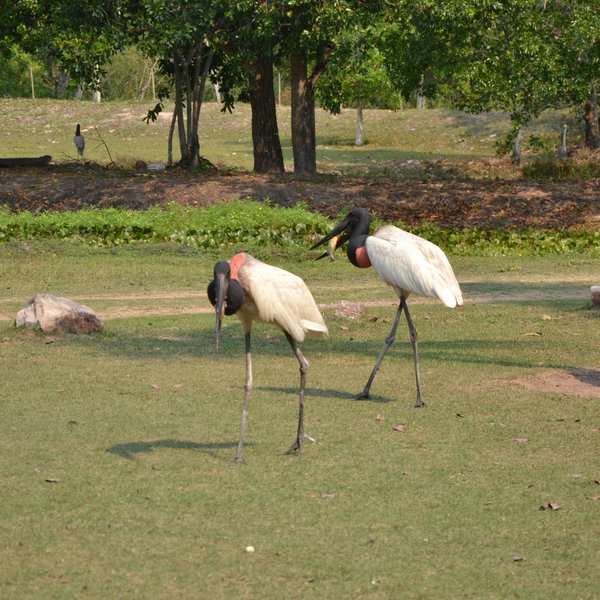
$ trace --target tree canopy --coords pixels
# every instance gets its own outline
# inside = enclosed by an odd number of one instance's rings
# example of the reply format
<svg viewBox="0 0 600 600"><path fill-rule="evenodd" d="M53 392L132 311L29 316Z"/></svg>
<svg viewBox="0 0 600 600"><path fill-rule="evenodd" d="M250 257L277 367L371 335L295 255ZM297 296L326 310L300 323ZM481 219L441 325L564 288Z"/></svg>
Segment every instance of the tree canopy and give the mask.
<svg viewBox="0 0 600 600"><path fill-rule="evenodd" d="M408 98L417 91L431 97L443 92L447 101L460 108L474 112L490 110L508 110L517 128L547 109L578 105L585 115L587 144L598 145L597 89L600 77L600 13L597 0L336 0L328 3L315 0L243 0L233 3L223 0L16 0L5 8L0 25L0 53L6 54L15 43L27 51L53 57L79 83L96 89L100 84L100 76L111 55L134 43L170 77L170 90L175 100L173 130L176 125L183 164L199 165L198 126L204 88L210 79L223 89L224 108L231 110L238 98L252 102L255 170L283 170L272 80L274 65L289 69L291 76L292 106L292 139L295 167L300 173L316 171L314 109L318 80L322 105L335 112L342 105L376 105L386 98L389 103L397 92ZM160 102L149 114L149 120L163 107Z"/></svg>

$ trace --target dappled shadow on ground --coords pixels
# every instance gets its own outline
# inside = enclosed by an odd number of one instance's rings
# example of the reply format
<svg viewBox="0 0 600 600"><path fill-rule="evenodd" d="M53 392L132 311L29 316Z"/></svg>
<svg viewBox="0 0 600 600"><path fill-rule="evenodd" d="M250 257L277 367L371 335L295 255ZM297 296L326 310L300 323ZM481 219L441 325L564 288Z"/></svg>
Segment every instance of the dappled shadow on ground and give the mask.
<svg viewBox="0 0 600 600"><path fill-rule="evenodd" d="M213 365L226 365L235 361L242 366L244 359L243 334L230 331L222 335L220 351L216 353L212 339L206 344L194 337L184 340L167 340L155 337L132 336L84 338L77 336L68 336L68 342L81 345L83 351L88 348L92 354L101 351L113 357L135 360L153 360L164 365L181 357L192 357L196 359L214 359ZM515 353L516 348L525 343L520 337L521 331L515 331L512 337L508 334L506 339L468 338L446 341L422 337L419 344L420 361L439 361L461 364L496 365L538 368L539 359L527 353ZM342 337L325 340L311 340L305 350L305 355L312 364L311 369L318 369L320 365L329 360L326 356L333 356L339 365L344 365L344 355L368 357L364 367L366 379L379 353L388 330L387 326L381 330L381 339L359 341ZM285 338L271 341L259 338L253 350L253 357L256 361L256 366L264 367L270 357L288 358L289 373L297 374L297 361L291 353ZM398 331L396 340L386 356L383 364L393 361L406 361L412 365L412 352L408 334L405 328ZM555 364L549 363L547 367L556 369L576 368L576 365ZM315 389L315 394L333 397L337 392ZM298 389L288 385L291 392ZM243 387L243 379L238 383Z"/></svg>
<svg viewBox="0 0 600 600"><path fill-rule="evenodd" d="M163 440L130 442L115 445L107 449L107 452L130 460L134 460L138 454L147 454L159 449L194 450L205 451L216 457L216 450L228 449L237 447L237 442L208 442L202 443L183 440L169 439L161 439Z"/></svg>

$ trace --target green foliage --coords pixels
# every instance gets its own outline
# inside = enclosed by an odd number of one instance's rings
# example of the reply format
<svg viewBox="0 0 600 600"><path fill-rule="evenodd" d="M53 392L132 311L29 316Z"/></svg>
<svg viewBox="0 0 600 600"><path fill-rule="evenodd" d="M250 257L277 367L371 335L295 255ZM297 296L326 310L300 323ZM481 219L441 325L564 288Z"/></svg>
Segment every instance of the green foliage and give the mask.
<svg viewBox="0 0 600 600"><path fill-rule="evenodd" d="M170 84L170 80L158 71L156 59L146 57L137 46L129 46L121 52L114 55L107 66L105 77L102 83L102 90L103 100L132 99L144 99L152 96L152 89L150 89L150 80L151 72L154 72L154 87L156 91Z"/></svg>
<svg viewBox="0 0 600 600"><path fill-rule="evenodd" d="M428 97L435 96L440 84L454 75L464 66L465 51L473 34L473 10L469 3L462 0L439 2L432 0L407 0L406 2L394 4L388 22L382 32L380 44L385 57L385 65L391 81L405 98L409 98L419 88Z"/></svg>
<svg viewBox="0 0 600 600"><path fill-rule="evenodd" d="M406 97L420 86L428 97L436 93L444 83L453 82L445 89L456 106L476 112L503 110L510 113L515 125L526 123L549 107L581 106L597 83L600 61L600 14L596 0L578 0L574 1L508 0L503 2L474 0L452 0L445 2L430 0L408 0L391 7L389 22L382 37L386 66L395 85Z"/></svg>
<svg viewBox="0 0 600 600"><path fill-rule="evenodd" d="M485 256L489 257L504 256L540 256L556 254L569 254L582 253L600 256L600 232L568 231L508 231L473 229L459 230L441 229L435 225L411 229L412 232L428 239L452 254L458 256Z"/></svg>
<svg viewBox="0 0 600 600"><path fill-rule="evenodd" d="M401 98L392 86L384 66L384 56L374 42L379 34L376 27L361 28L357 27L344 33L337 42L337 47L327 68L319 83L317 90L317 98L322 106L334 114L338 114L343 106L396 109L401 106Z"/></svg>
<svg viewBox="0 0 600 600"><path fill-rule="evenodd" d="M175 242L202 248L216 248L232 244L248 244L254 247L302 245L318 235L324 235L329 229L326 219L300 205L289 209L246 201L237 201L218 204L207 208L194 208L171 204L164 208L154 208L144 211L109 209L85 209L69 213L53 211L35 214L29 212L13 213L0 209L0 241L19 240L37 238L77 239L97 246L114 246L150 242Z"/></svg>
<svg viewBox="0 0 600 600"><path fill-rule="evenodd" d="M459 104L476 111L499 108L510 112L516 124L525 123L549 107L580 105L589 95L594 84L597 80L600 61L600 17L596 0L541 2L537 0L511 0L503 3L473 4L476 35L470 38L470 46L462 73L468 82Z"/></svg>
<svg viewBox="0 0 600 600"><path fill-rule="evenodd" d="M5 97L31 97L31 90L30 67L33 71L35 90L35 95L37 98L46 97L50 97L54 95L54 91L52 83L49 79L48 74L41 63L22 51L18 46L13 46L4 57L0 53L0 96Z"/></svg>
<svg viewBox="0 0 600 600"><path fill-rule="evenodd" d="M288 248L305 249L316 239L329 231L332 226L324 216L308 211L302 203L289 209L251 201L223 202L207 208L184 207L173 203L164 208L154 208L143 211L113 209L84 209L75 212L13 213L7 210L0 210L0 242L41 238L77 240L87 244L110 247L135 244L172 242L196 248L212 250L232 245L239 249L277 247L280 251ZM432 241L454 256L538 256L558 254L586 254L600 257L600 233L576 231L551 232L547 231L503 231L474 229L452 230L429 226L407 229Z"/></svg>

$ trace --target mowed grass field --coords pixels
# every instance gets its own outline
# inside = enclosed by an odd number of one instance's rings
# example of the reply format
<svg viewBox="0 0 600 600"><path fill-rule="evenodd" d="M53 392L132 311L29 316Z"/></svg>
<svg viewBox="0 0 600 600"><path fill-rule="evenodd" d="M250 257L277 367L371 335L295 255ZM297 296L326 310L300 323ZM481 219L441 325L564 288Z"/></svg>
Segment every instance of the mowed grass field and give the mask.
<svg viewBox="0 0 600 600"><path fill-rule="evenodd" d="M465 295L465 305L456 311L416 297L410 306L420 337L423 391L428 407L416 410L413 368L405 321L372 387L373 400L356 402L350 398L363 387L393 319L396 298L371 270L355 270L342 255L336 262L284 259L269 251L268 260L303 276L321 306L331 334L328 340L307 340L303 347L309 362L305 428L314 439L299 457L281 455L294 439L297 415L298 366L283 335L271 326L254 327L254 392L246 440L247 465L231 467L238 436L244 378L243 334L238 319L228 317L219 353L214 348L214 316L204 293L217 255L167 246L104 250L59 241L0 244L0 598L434 598L596 598L600 566L600 386L600 312L590 303L590 285L597 284L597 263L589 257L451 258ZM94 336L44 335L13 328L15 312L37 291L68 296L94 308L105 320L105 332ZM336 316L336 304L342 300L372 302L358 321Z"/></svg>
<svg viewBox="0 0 600 600"><path fill-rule="evenodd" d="M502 113L471 115L446 109L389 111L385 110L365 110L364 123L365 146L355 148L356 110L344 109L340 115L331 115L319 109L317 113L317 157L319 173L392 174L400 167L405 170L407 160L459 160L467 163L483 157L495 157L495 144L512 130L508 116ZM167 160L167 140L173 105L168 103L156 122L147 124L142 120L153 102L122 102L100 103L48 100L0 99L0 157L51 155L57 164L73 162L77 159L73 138L76 123L80 123L86 140L85 159L104 166L112 161L119 167L131 168L137 160L158 162ZM222 112L215 102L205 102L202 108L199 137L202 155L220 168L251 170L253 166L251 127L251 112L248 105L239 104L233 113ZM534 122L524 130L525 136L534 135L544 140L549 147L558 146L562 124L565 119L570 123L569 115L552 113ZM281 105L278 109L279 132L287 170L293 169L289 107ZM469 165L475 174L487 171L485 166ZM180 158L175 142L174 161ZM528 155L525 142L523 148L524 158Z"/></svg>

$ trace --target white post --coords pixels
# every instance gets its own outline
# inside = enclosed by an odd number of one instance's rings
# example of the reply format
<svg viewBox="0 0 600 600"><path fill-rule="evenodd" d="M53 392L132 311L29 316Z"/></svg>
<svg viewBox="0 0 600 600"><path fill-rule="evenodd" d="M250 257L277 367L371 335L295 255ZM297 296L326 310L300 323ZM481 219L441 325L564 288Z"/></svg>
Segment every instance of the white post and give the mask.
<svg viewBox="0 0 600 600"><path fill-rule="evenodd" d="M30 77L31 87L31 91L32 99L36 99L35 98L34 79L33 74L32 64L30 60L29 65Z"/></svg>
<svg viewBox="0 0 600 600"><path fill-rule="evenodd" d="M363 109L361 104L357 109L357 124L355 142L355 146L363 146Z"/></svg>

